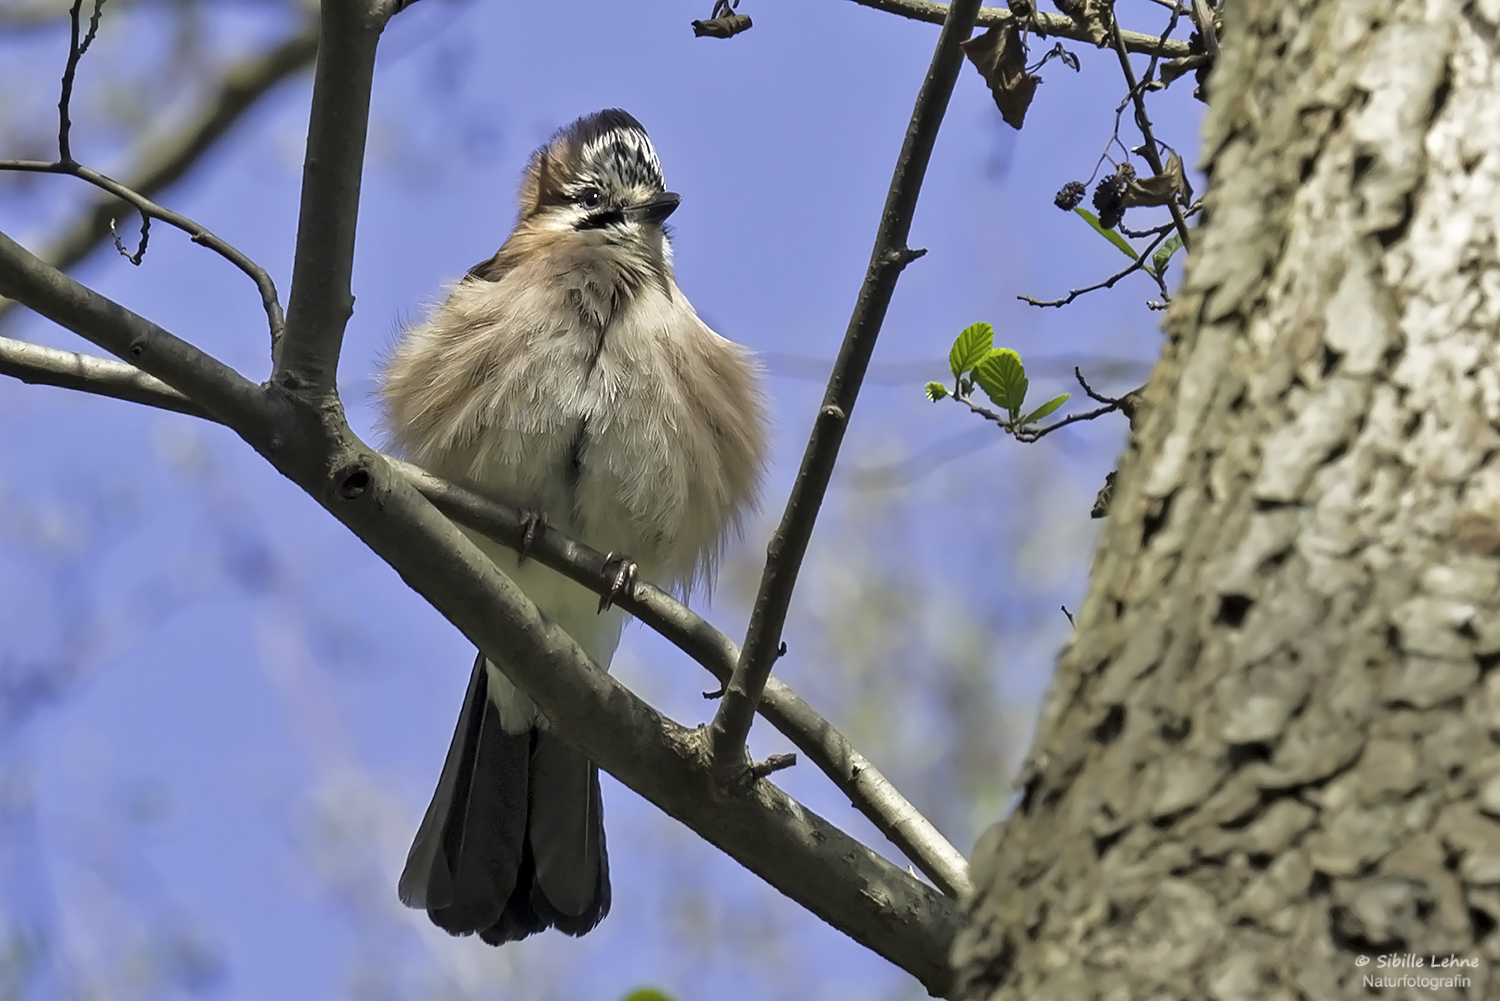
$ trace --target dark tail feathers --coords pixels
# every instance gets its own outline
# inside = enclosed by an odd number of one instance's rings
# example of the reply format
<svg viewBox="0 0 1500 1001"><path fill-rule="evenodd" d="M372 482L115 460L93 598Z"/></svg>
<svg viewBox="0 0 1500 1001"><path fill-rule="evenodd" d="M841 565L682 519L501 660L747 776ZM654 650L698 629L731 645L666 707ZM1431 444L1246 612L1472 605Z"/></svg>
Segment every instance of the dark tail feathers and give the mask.
<svg viewBox="0 0 1500 1001"><path fill-rule="evenodd" d="M434 796L419 828L399 883L400 899L408 906L425 908L434 923L455 935L476 933L493 945L521 939L551 927L575 936L591 931L609 911L611 899L598 769L579 752L542 729L514 734L503 731L498 710L489 698L486 665L482 655L477 660L456 729Z"/></svg>

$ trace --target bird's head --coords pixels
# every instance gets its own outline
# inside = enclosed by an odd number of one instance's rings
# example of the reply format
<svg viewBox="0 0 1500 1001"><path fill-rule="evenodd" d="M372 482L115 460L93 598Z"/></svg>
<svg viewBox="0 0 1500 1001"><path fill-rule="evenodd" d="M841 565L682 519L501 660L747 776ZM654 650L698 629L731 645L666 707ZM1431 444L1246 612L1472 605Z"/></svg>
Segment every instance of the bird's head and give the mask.
<svg viewBox="0 0 1500 1001"><path fill-rule="evenodd" d="M609 109L579 118L559 131L532 156L520 189L520 228L602 244L613 244L654 250L659 259L667 253L661 225L681 201L677 194L666 191L661 168L649 137L636 119L623 110Z"/></svg>

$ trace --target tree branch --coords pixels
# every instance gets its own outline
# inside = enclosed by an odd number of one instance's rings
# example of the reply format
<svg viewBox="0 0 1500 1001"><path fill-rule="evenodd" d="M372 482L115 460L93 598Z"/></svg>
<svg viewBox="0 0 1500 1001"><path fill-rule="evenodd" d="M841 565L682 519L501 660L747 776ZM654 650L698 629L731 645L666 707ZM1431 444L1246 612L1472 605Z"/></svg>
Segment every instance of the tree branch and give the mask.
<svg viewBox="0 0 1500 1001"><path fill-rule="evenodd" d="M939 24L944 22L949 5L931 0L853 0L862 5L916 20ZM1129 51L1173 58L1188 56L1193 51L1187 42L1161 39L1152 35L1130 31L1120 31L1121 37ZM1038 12L1034 15L1037 34L1068 39L1092 44L1093 40L1084 29L1071 19L1063 15ZM986 7L980 10L976 20L978 26L987 28L1009 24L1016 16L1006 8Z"/></svg>
<svg viewBox="0 0 1500 1001"><path fill-rule="evenodd" d="M837 729L783 683L771 678L758 709L763 716L798 747L896 847L948 895L956 898L970 890L967 864L964 858ZM45 384L115 398L213 420L208 414L172 388L125 363L0 337L0 372L30 384ZM725 684L739 656L739 646L705 620L652 583L639 581L633 590L617 597L616 603L673 643ZM386 456L396 469L448 518L518 551L525 521L521 513L433 475L409 463ZM539 562L601 595L610 588L610 578L604 571L605 556L554 529L543 527L533 540L528 553Z"/></svg>
<svg viewBox="0 0 1500 1001"><path fill-rule="evenodd" d="M320 44L316 64L286 336L275 349L272 381L288 389L330 398L335 395L336 370L345 327L353 309L351 275L371 90L378 41L389 12L373 0L324 0L321 10Z"/></svg>
<svg viewBox="0 0 1500 1001"><path fill-rule="evenodd" d="M263 391L223 363L138 315L87 288L43 262L0 231L0 294L24 303L38 313L75 332L182 394L214 419L245 435L246 428L265 421Z"/></svg>
<svg viewBox="0 0 1500 1001"><path fill-rule="evenodd" d="M960 44L970 36L980 0L955 0L941 31L927 75L919 91L880 222L870 263L780 525L773 535L743 649L711 727L715 759L721 769L738 769L744 766L746 738L776 656L796 579L838 454L842 439L897 281L906 264L922 254L905 245L923 179L962 61Z"/></svg>
<svg viewBox="0 0 1500 1001"><path fill-rule="evenodd" d="M76 177L112 194L137 209L145 219L158 219L190 235L193 242L209 248L233 264L254 281L261 295L263 307L266 312L273 345L280 339L283 331L283 315L274 284L267 272L242 252L195 221L163 207L116 181L87 167L70 160L54 163L18 160L0 160L0 170L61 174ZM133 264L139 264L145 250L144 225L140 254L130 258ZM123 246L115 236L111 218L108 231L124 254Z"/></svg>
<svg viewBox="0 0 1500 1001"><path fill-rule="evenodd" d="M970 889L967 861L833 725L788 687L771 678L757 707L760 713L801 750L891 842L948 895L957 898ZM638 582L632 591L618 596L614 602L676 645L727 686L741 652L734 642L669 594L647 582ZM389 459L399 471L448 517L519 552L525 521L522 513L441 479L409 463ZM569 538L551 527L544 527L536 534L528 553L539 562L601 595L610 589L611 577L605 570L606 556Z"/></svg>
<svg viewBox="0 0 1500 1001"><path fill-rule="evenodd" d="M1017 299L1038 307L1061 307L1090 292L1110 288L1130 274L1141 271L1154 279L1165 300L1170 301L1170 295L1163 275L1150 265L1151 255L1166 239L1168 231L1160 230L1149 244L1135 258L1130 265L1106 279L1091 285L1071 290L1064 298L1052 300L1040 300L1027 295L1018 295ZM1175 220L1168 228L1177 226Z"/></svg>
<svg viewBox="0 0 1500 1001"><path fill-rule="evenodd" d="M507 673L539 705L559 734L627 785L830 924L914 975L935 995L952 987L947 958L959 922L955 904L897 868L763 780L730 789L717 778L703 731L690 731L662 716L593 664L568 634L553 623L391 464L362 444L345 425L340 407L274 386L259 388L167 332L52 269L0 233L0 291L136 364L200 404L210 416L231 427L349 528Z"/></svg>
<svg viewBox="0 0 1500 1001"><path fill-rule="evenodd" d="M141 143L143 161L119 187L149 199L178 180L241 119L244 114L277 85L310 64L317 50L317 24L311 21L306 29L263 54L238 62L226 70L216 91L207 99L195 118L178 132ZM66 271L84 259L110 237L110 220L119 216L123 208L120 197L109 196L97 198L67 230L65 234L39 256L57 269ZM254 274L274 330L280 327L280 306L267 301L265 288ZM15 304L10 301L0 302L0 323Z"/></svg>
<svg viewBox="0 0 1500 1001"><path fill-rule="evenodd" d="M468 539L387 464L370 455L330 472L346 486L359 472L368 475L368 487L332 511L491 658L506 665L507 674L541 707L557 732L618 779L685 824L805 908L917 977L932 994L945 994L952 982L947 958L959 920L954 902L914 879L763 780L731 789L718 780L703 732L687 730L656 712L592 663L566 632L542 616L528 598Z"/></svg>
<svg viewBox="0 0 1500 1001"><path fill-rule="evenodd" d="M28 384L50 385L123 400L212 420L206 411L166 384L126 363L42 346L0 336L0 375L10 376Z"/></svg>
<svg viewBox="0 0 1500 1001"><path fill-rule="evenodd" d="M1151 167L1154 175L1159 176L1164 173L1164 165L1160 157L1141 90L1137 82L1115 10L1110 9L1110 31L1128 90L1128 99L1134 104L1135 120L1144 140L1140 150ZM1184 252L1190 251L1192 239L1175 192L1166 202L1180 236ZM1175 25L1176 16L1175 12L1172 19Z"/></svg>

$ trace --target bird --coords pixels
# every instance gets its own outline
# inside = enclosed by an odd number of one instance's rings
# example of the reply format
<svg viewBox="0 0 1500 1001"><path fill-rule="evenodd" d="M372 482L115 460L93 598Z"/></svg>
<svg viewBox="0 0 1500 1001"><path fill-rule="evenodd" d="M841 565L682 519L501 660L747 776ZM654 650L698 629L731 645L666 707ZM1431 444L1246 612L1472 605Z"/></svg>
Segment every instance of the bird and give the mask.
<svg viewBox="0 0 1500 1001"><path fill-rule="evenodd" d="M389 447L421 467L523 511L527 523L520 552L468 531L485 555L581 646L598 668L607 671L627 616L609 600L526 558L526 548L542 524L611 555L614 589L631 586L636 574L684 595L711 582L716 561L755 505L766 459L767 407L759 365L750 350L718 335L701 320L676 283L667 219L681 198L667 189L656 152L642 125L625 110L607 109L574 120L533 153L519 185L519 218L500 250L450 286L440 304L399 335L383 366L378 389ZM575 937L591 931L610 911L611 891L597 766L551 731L546 715L509 679L502 651L496 661L477 655L449 751L398 883L399 898L453 935L476 934L494 946L553 928Z"/></svg>

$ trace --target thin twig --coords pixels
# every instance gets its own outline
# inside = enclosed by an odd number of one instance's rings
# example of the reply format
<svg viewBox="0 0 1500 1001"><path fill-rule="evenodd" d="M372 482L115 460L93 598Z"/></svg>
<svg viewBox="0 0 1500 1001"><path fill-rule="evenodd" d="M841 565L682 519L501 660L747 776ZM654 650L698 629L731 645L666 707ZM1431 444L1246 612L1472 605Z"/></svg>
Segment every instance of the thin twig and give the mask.
<svg viewBox="0 0 1500 1001"><path fill-rule="evenodd" d="M1050 425L1039 428L1015 428L1009 419L985 406L975 403L969 394L963 393L950 394L953 399L969 408L973 413L999 425L1018 441L1024 443L1031 443L1058 429L1076 423L1093 420L1120 409L1122 405L1118 402L1094 410L1068 416Z"/></svg>
<svg viewBox="0 0 1500 1001"><path fill-rule="evenodd" d="M214 251L237 267L254 281L261 295L262 303L267 316L273 343L281 337L283 326L282 312L274 284L268 273L245 254L195 221L163 207L125 185L76 162L49 163L44 161L0 160L0 170L58 174L75 177L106 191L136 208L144 217L157 219L190 235L192 241Z"/></svg>
<svg viewBox="0 0 1500 1001"><path fill-rule="evenodd" d="M61 82L59 105L59 130L58 135L59 159L65 163L72 162L70 132L71 128L70 107L77 67L81 59L96 37L105 0L95 0L93 11L86 34L80 41L82 0L74 0L69 12L70 22L70 48Z"/></svg>
<svg viewBox="0 0 1500 1001"><path fill-rule="evenodd" d="M110 229L116 251L134 266L138 266L142 263L148 246L151 216L143 213L141 217L140 237L136 251L133 253L128 250L115 228L115 219L110 219Z"/></svg>
<svg viewBox="0 0 1500 1001"><path fill-rule="evenodd" d="M995 411L973 401L970 392L955 391L949 394L956 401L966 406L974 413L998 425L1022 443L1032 443L1058 429L1076 423L1093 420L1117 410L1125 410L1128 416L1129 396L1118 398L1106 397L1094 391L1084 378L1080 367L1074 366L1074 373L1077 380L1090 398L1106 405L1095 410L1072 415L1041 428L1017 427L1011 420Z"/></svg>
<svg viewBox="0 0 1500 1001"><path fill-rule="evenodd" d="M1159 233L1151 243L1123 270L1096 284L1072 290L1063 299L1047 300L1039 300L1026 295L1017 295L1018 299L1034 306L1043 307L1061 307L1069 304L1080 296L1093 291L1110 288L1127 276L1137 271L1143 271L1154 279L1163 295L1169 302L1170 298L1163 276L1147 263L1152 253L1166 238L1170 228Z"/></svg>
<svg viewBox="0 0 1500 1001"><path fill-rule="evenodd" d="M177 132L164 136L153 136L142 143L138 167L122 186L150 199L180 178L273 88L311 63L317 49L317 23L315 17L298 33L265 52L231 65L193 120ZM120 214L120 200L107 193L93 202L64 233L38 256L64 272L85 258L110 236L110 220ZM278 338L283 324L281 309L273 285L251 274L261 293L273 339ZM16 304L14 300L0 301L0 323Z"/></svg>
<svg viewBox="0 0 1500 1001"><path fill-rule="evenodd" d="M927 75L921 86L887 197L870 263L780 525L773 534L743 649L710 729L715 764L726 773L742 768L746 761L745 742L759 701L773 665L795 584L850 416L899 275L919 254L906 244L925 172L962 62L961 43L970 36L980 0L955 0L942 27Z"/></svg>
<svg viewBox="0 0 1500 1001"><path fill-rule="evenodd" d="M1159 51L1151 54L1147 70L1141 80L1141 88L1146 88L1154 79L1160 56ZM1174 5L1167 25L1160 37L1164 43L1175 30L1183 9Z"/></svg>
<svg viewBox="0 0 1500 1001"><path fill-rule="evenodd" d="M1138 86L1128 52L1117 17L1111 7L1110 30L1131 100L1135 109L1135 118L1144 140L1141 151L1156 176L1162 175L1164 170L1143 97ZM1183 250L1188 251L1191 247L1191 239L1185 218L1174 194L1167 203L1182 240Z"/></svg>
<svg viewBox="0 0 1500 1001"><path fill-rule="evenodd" d="M944 23L949 5L931 0L854 0L858 4L912 19L937 24ZM1064 38L1092 44L1093 40L1085 29L1064 15L1037 11L1027 23L1034 26L1038 35ZM1160 54L1168 59L1189 56L1193 51L1187 42L1163 41L1152 35L1124 30L1121 35L1130 51L1143 54ZM1014 22L1015 16L1009 9L998 7L983 7L976 18L977 26L985 28L1001 26Z"/></svg>
<svg viewBox="0 0 1500 1001"><path fill-rule="evenodd" d="M1125 236L1133 238L1141 238L1159 236L1174 229L1176 225L1172 220L1158 226L1139 231L1130 229L1122 225L1116 226L1116 231Z"/></svg>
<svg viewBox="0 0 1500 1001"><path fill-rule="evenodd" d="M783 683L771 678L757 710L804 753L875 827L946 894L955 899L969 890L968 866L964 858L830 722ZM50 385L160 408L212 421L213 417L170 386L124 362L50 348L0 336L0 373L30 384ZM655 585L642 581L615 602L687 654L721 682L727 682L739 657L739 647L711 624ZM519 548L525 520L520 511L490 500L389 455L385 458L448 518L514 550ZM604 555L545 526L534 535L528 553L544 565L601 595L609 588Z"/></svg>

